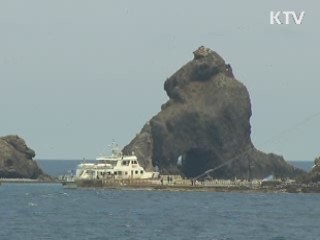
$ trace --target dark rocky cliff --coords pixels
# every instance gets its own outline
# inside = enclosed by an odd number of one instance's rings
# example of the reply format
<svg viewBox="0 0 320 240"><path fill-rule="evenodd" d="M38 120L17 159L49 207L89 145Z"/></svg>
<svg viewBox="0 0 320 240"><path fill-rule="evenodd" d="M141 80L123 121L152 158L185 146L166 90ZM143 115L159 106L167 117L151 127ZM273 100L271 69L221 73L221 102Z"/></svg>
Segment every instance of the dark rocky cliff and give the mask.
<svg viewBox="0 0 320 240"><path fill-rule="evenodd" d="M319 157L314 160L314 165L313 167L304 180L304 181L309 183L310 182L316 183L320 182L320 157Z"/></svg>
<svg viewBox="0 0 320 240"><path fill-rule="evenodd" d="M25 141L21 138L15 135L8 135L10 136L0 137L0 178L28 178L35 179L40 177L46 177L36 163L32 158L35 157L35 152L26 145Z"/></svg>
<svg viewBox="0 0 320 240"><path fill-rule="evenodd" d="M250 124L251 106L249 94L246 88L241 82L234 78L231 67L215 52L205 47L201 47L194 52L194 59L185 65L165 81L164 88L169 98L168 102L163 105L160 112L144 125L140 133L123 149L124 154L134 151L140 160L141 164L148 169L158 166L162 174L181 174L187 177L195 177L207 170L225 163L226 164L210 174L215 178L238 178L247 179L250 173L252 177L263 178L270 174L280 177L291 177L303 172L290 165L281 157L274 154L265 154L255 149L250 138L251 128Z"/></svg>

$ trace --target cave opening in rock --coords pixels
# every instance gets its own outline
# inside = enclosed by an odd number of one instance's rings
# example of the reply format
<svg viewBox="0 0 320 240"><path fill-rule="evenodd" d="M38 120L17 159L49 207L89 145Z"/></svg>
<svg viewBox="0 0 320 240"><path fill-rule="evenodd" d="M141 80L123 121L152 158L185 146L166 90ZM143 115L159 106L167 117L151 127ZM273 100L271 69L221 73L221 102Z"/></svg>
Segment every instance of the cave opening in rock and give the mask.
<svg viewBox="0 0 320 240"><path fill-rule="evenodd" d="M211 151L207 149L199 148L192 148L185 153L185 156L183 160L182 169L183 174L188 178L191 178L196 177L208 170L208 169L213 168L217 165L216 162L216 158L215 154Z"/></svg>

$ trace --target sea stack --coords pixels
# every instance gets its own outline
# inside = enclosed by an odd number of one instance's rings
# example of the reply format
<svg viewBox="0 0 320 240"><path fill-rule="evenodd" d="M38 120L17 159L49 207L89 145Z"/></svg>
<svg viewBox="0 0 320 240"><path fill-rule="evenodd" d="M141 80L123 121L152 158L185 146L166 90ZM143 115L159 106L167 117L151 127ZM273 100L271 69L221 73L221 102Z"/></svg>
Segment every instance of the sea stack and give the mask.
<svg viewBox="0 0 320 240"><path fill-rule="evenodd" d="M0 178L22 178L35 179L44 177L48 178L48 176L44 175L42 171L37 164L33 159L35 156L35 152L27 146L24 140L18 136L14 135L8 135L0 138Z"/></svg>
<svg viewBox="0 0 320 240"><path fill-rule="evenodd" d="M217 53L206 47L202 46L193 52L194 58L182 67L164 82L164 87L169 99L161 108L160 112L146 123L139 134L123 149L124 153L135 152L141 164L147 169L151 169L157 165L162 174L180 174L186 177L196 177L208 170L218 168L209 174L214 178L235 179L262 178L272 174L278 178L293 177L303 172L290 165L280 156L273 154L266 154L256 149L253 144L250 137L251 131L250 121L251 113L251 105L249 93L245 86L234 77L230 64L226 64L223 58Z"/></svg>

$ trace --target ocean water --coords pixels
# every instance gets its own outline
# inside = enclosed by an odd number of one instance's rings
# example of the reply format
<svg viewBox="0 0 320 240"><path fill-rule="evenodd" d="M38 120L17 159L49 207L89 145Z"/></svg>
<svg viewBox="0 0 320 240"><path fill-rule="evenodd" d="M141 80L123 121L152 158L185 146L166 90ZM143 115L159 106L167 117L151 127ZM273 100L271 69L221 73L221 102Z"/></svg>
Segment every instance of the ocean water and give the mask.
<svg viewBox="0 0 320 240"><path fill-rule="evenodd" d="M245 193L185 192L179 192L140 190L82 189L65 189L59 184L31 184L3 183L0 187L0 240L13 240L62 239L77 240L82 239L95 240L110 239L125 240L134 239L145 240L154 239L187 240L191 239L216 240L245 240L249 239L274 240L315 240L320 239L319 225L320 221L320 194L257 193ZM60 161L37 161L42 169L53 176L58 176L77 166L82 161ZM313 162L297 162L293 165L307 170L311 168Z"/></svg>
<svg viewBox="0 0 320 240"><path fill-rule="evenodd" d="M148 240L152 239L171 240L249 240L316 240L320 238L319 232L320 214L320 194L257 193L180 192L137 190L76 189L64 189L60 184L7 184L3 183L0 187L0 240L68 239L73 240L85 239L90 240L110 239L125 240L130 239Z"/></svg>

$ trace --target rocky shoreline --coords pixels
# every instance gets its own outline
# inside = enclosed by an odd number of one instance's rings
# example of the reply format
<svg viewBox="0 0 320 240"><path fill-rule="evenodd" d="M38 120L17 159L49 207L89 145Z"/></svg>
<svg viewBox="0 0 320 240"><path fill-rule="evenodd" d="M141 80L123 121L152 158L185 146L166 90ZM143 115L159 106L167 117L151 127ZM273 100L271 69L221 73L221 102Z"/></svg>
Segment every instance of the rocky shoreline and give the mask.
<svg viewBox="0 0 320 240"><path fill-rule="evenodd" d="M47 179L39 179L21 178L0 178L0 186L2 182L3 183L13 183L26 184L30 184L47 183L52 183L61 184L61 182L53 178Z"/></svg>
<svg viewBox="0 0 320 240"><path fill-rule="evenodd" d="M208 182L198 183L194 185L185 183L171 184L162 184L157 181L153 180L133 181L134 182L126 181L120 181L104 182L101 180L83 180L77 181L61 182L65 188L97 188L106 189L129 190L149 190L172 191L188 191L211 192L236 192L259 193L320 193L320 183L306 184L291 183L267 184L258 184L253 185L250 183L234 185L233 184L227 185L215 185Z"/></svg>
<svg viewBox="0 0 320 240"><path fill-rule="evenodd" d="M70 181L64 181L53 178L49 180L18 178L0 178L0 185L3 184L61 184L65 188L91 188L123 190L143 190L166 191L179 191L184 192L184 191L207 192L231 192L254 193L320 193L320 183L311 183L307 184L299 183L287 183L269 184L257 183L253 184L246 182L239 184L233 184L231 180L224 180L231 182L229 185L225 184L223 185L215 184L211 182L199 182L194 185L188 180L182 183L161 184L158 180L148 180L129 182L131 181L104 182L101 180L92 180Z"/></svg>

